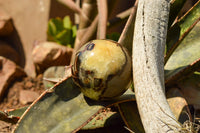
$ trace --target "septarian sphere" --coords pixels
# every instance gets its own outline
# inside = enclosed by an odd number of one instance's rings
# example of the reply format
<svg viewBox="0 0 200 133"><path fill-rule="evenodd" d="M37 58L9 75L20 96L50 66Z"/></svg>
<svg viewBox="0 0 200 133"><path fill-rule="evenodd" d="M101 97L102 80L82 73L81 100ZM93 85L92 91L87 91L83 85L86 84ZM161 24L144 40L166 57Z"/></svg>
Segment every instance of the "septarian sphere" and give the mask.
<svg viewBox="0 0 200 133"><path fill-rule="evenodd" d="M76 54L76 55L72 69L72 73L74 82L81 88L81 91L85 96L90 98L94 100L107 100L121 95L126 91L129 84L131 80L131 60L130 56L125 48L120 45L119 43L109 40L94 40L82 46Z"/></svg>

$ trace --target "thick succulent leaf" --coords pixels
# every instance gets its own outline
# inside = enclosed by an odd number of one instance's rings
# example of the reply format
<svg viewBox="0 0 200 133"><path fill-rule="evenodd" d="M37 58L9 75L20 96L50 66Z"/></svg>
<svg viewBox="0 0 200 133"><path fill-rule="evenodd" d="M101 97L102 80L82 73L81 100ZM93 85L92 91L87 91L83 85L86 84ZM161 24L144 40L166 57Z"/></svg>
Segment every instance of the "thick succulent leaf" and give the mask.
<svg viewBox="0 0 200 133"><path fill-rule="evenodd" d="M77 87L72 83L72 79L70 78L66 80L65 80L59 84L54 88L56 90L53 92L47 92L42 95L35 104L32 105L21 119L19 124L15 131L16 132L39 132L71 132L81 126L84 122L88 120L90 116L97 112L97 111L103 107L103 106L99 105L95 106L89 106L85 101L84 103L84 98Z"/></svg>
<svg viewBox="0 0 200 133"><path fill-rule="evenodd" d="M176 18L182 8L186 1L187 0L173 0L170 6L170 10L169 19L168 26L170 29L170 27Z"/></svg>
<svg viewBox="0 0 200 133"><path fill-rule="evenodd" d="M194 62L199 60L200 56L200 37L199 39L200 31L200 21L187 36L181 43L179 46L173 53L165 66L165 79L167 84L171 82L173 82L177 80L176 75L178 78L179 79L185 77L183 70L185 71L185 74L190 74L186 71L188 71L188 69L192 69L193 70L189 72L191 73L195 71L195 70L199 68L199 64L197 61L195 65ZM191 68L190 67L191 65ZM182 74L179 74L180 73Z"/></svg>
<svg viewBox="0 0 200 133"><path fill-rule="evenodd" d="M139 133L144 133L144 129L141 121L137 107L136 101L128 101L126 102L120 103L118 104L118 108L122 117L128 128L134 132Z"/></svg>
<svg viewBox="0 0 200 133"><path fill-rule="evenodd" d="M188 104L192 104L193 105L198 109L200 109L200 74L198 73L194 73L194 74L179 82L178 83L179 88L180 88L182 93L186 100L187 100Z"/></svg>
<svg viewBox="0 0 200 133"><path fill-rule="evenodd" d="M105 124L107 120L113 116L114 116L118 113L110 111L103 112L103 109L101 112L94 117L95 118L91 120L87 125L82 128L83 130L87 130L92 129L101 128L105 127Z"/></svg>
<svg viewBox="0 0 200 133"><path fill-rule="evenodd" d="M10 123L15 123L13 124L17 123L17 122L19 119L20 118L15 116L9 115L5 112L0 111L0 120L3 121Z"/></svg>
<svg viewBox="0 0 200 133"><path fill-rule="evenodd" d="M7 110L6 112L8 116L17 117L21 117L25 111L26 111L28 107L27 106L25 107L14 109Z"/></svg>
<svg viewBox="0 0 200 133"><path fill-rule="evenodd" d="M191 117L187 101L186 100L183 95L182 95L180 90L177 88L170 88L167 92L167 100L172 111L176 118L176 120L177 120L181 123L183 124L186 120L190 119Z"/></svg>
<svg viewBox="0 0 200 133"><path fill-rule="evenodd" d="M54 86L55 84L56 83L60 81L65 75L65 70L66 70L65 66L53 66L49 68L44 72L43 77L43 82L45 89L48 89Z"/></svg>
<svg viewBox="0 0 200 133"><path fill-rule="evenodd" d="M167 51L165 59L165 62L167 62L167 61L171 55L181 42L187 35L195 25L200 19L200 1L195 4L195 5L191 10L176 23L169 29L167 37Z"/></svg>
<svg viewBox="0 0 200 133"><path fill-rule="evenodd" d="M13 124L17 123L20 118L25 111L28 107L21 107L23 108L11 109L3 111L0 111L0 120L11 123L15 123Z"/></svg>
<svg viewBox="0 0 200 133"><path fill-rule="evenodd" d="M79 131L80 133L89 132L101 133L102 132L114 132L123 133L130 132L124 127L127 126L124 122L126 122L126 119L124 119L122 120L121 114L122 116L122 111L120 114L115 112L109 111L110 108L108 108L103 110L98 114L85 126ZM114 104L109 105L111 106L120 107L117 105L121 105L122 103L126 103L130 101L135 101L135 97L133 91L132 93L131 89L128 89L122 97L115 99L117 101L112 103ZM139 117L139 115L140 114L135 114L138 115L137 117ZM133 119L136 118L135 116ZM123 108L122 105L121 107Z"/></svg>
<svg viewBox="0 0 200 133"><path fill-rule="evenodd" d="M106 124L105 122L103 126L102 124L103 127L99 127L100 125L98 124L93 125L93 127L97 127L95 128L82 129L77 132L78 133L105 133L103 132L108 133L130 133L125 127L125 125L123 121L118 113L116 113L112 115L106 120Z"/></svg>
<svg viewBox="0 0 200 133"><path fill-rule="evenodd" d="M85 126L79 131L77 132L80 133L96 132L95 133L109 132L126 133L126 132L129 133L124 127L125 125L119 113L114 112L110 111L103 111L100 113Z"/></svg>
<svg viewBox="0 0 200 133"><path fill-rule="evenodd" d="M26 132L26 133L33 132L37 133L50 132L62 133L65 132L74 132L78 130L89 122L94 116L95 115L106 106L116 102L115 100L102 102L94 101L84 97L82 93L80 93L79 89L73 82L72 78L70 77L67 79L65 79L61 82L57 84L51 89L53 89L52 93L47 91L41 95L41 97L34 102L21 118L15 131L15 133L19 133ZM134 95L127 95L125 94L119 99L124 100L129 99L134 97ZM116 100L119 101L118 97Z"/></svg>

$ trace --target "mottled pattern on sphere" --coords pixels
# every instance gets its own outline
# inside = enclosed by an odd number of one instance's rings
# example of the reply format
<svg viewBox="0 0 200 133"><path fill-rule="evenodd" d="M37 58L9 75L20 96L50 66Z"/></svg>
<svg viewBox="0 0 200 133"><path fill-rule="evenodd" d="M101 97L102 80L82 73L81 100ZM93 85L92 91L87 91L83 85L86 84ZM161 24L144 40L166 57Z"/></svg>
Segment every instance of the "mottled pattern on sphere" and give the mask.
<svg viewBox="0 0 200 133"><path fill-rule="evenodd" d="M80 85L81 90L85 96L95 100L104 100L121 95L127 89L127 85L130 83L131 77L131 60L129 54L128 54L126 49L116 42L109 40L94 40L90 42L81 47L77 53L75 58L74 63L72 70L73 78L75 82L79 87Z"/></svg>

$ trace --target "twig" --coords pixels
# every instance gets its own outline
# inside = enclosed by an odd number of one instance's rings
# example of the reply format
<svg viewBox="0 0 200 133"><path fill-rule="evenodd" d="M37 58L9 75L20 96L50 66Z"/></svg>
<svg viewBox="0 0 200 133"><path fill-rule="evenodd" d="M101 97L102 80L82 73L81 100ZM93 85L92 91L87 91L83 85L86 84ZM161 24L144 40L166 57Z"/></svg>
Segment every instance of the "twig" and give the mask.
<svg viewBox="0 0 200 133"><path fill-rule="evenodd" d="M87 17L88 18L90 18L90 21L89 19L87 20L83 18L85 17L81 16L80 15L80 19L79 28L77 32L77 35L75 40L74 51L71 58L71 62L70 64L74 63L73 62L74 57L76 52L78 49L79 47L80 49L80 45L82 41L83 36L88 32L88 28L91 24L95 16L97 11L96 10L96 1L92 0L84 0L82 4L82 10Z"/></svg>
<svg viewBox="0 0 200 133"><path fill-rule="evenodd" d="M74 50L71 60L71 65L73 63L74 57L77 50L83 45L87 42L92 39L92 38L95 34L97 30L98 18L98 16L96 16L96 17L90 26L86 29L85 28L85 33L82 37L82 38L79 42L78 44L77 42L76 48L75 46Z"/></svg>
<svg viewBox="0 0 200 133"><path fill-rule="evenodd" d="M116 15L117 16L113 18L109 20L108 19L107 25L109 28L122 21L126 19L130 16L131 12L132 11L134 7L133 7L131 8L130 8Z"/></svg>
<svg viewBox="0 0 200 133"><path fill-rule="evenodd" d="M98 25L97 36L98 39L105 39L106 37L107 20L108 11L107 8L107 0L97 0L98 6L99 20L97 21L99 21Z"/></svg>
<svg viewBox="0 0 200 133"><path fill-rule="evenodd" d="M130 54L132 54L132 48L133 36L134 30L135 20L137 8L138 0L136 0L136 1L133 8L132 9L131 7L132 11L127 22L123 31L118 41L121 45L125 46L129 51Z"/></svg>

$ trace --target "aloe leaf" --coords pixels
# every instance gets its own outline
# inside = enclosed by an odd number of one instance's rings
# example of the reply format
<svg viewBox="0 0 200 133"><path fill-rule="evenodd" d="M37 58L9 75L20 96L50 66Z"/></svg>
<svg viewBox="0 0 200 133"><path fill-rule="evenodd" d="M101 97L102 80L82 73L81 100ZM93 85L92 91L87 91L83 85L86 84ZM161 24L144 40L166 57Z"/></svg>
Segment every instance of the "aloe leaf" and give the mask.
<svg viewBox="0 0 200 133"><path fill-rule="evenodd" d="M113 112L108 110L111 108L108 108L103 110L98 114L85 126L78 132L82 133L95 132L95 133L108 132L128 133L129 131L124 127L126 126L124 122L127 122L123 119L122 121L121 115L123 114L119 113ZM128 89L122 97L115 99L113 102L110 106L118 107L119 104L128 103L126 102L132 101L130 102L135 101L135 97L133 92L129 89ZM139 114L135 114L138 115L139 117ZM115 100L117 101L115 102L114 102ZM128 98L129 97L131 98Z"/></svg>
<svg viewBox="0 0 200 133"><path fill-rule="evenodd" d="M168 26L170 29L170 27L176 18L180 11L184 5L186 1L187 0L173 0L173 1L170 6L170 10L169 19Z"/></svg>
<svg viewBox="0 0 200 133"><path fill-rule="evenodd" d="M7 116L17 117L21 117L24 112L25 112L28 107L27 106L25 107L14 109L7 110L6 113L9 115Z"/></svg>
<svg viewBox="0 0 200 133"><path fill-rule="evenodd" d="M101 110L106 107L106 106L116 102L115 100L111 101L103 102L94 101L84 97L82 93L80 93L79 89L73 82L72 78L70 77L66 79L65 79L61 82L57 84L52 88L54 90L51 92L47 91L40 96L27 110L23 116L21 118L15 131L15 133L19 133L24 132L28 133L31 132L41 133L46 132L54 132L58 133L69 132L73 132L77 131L85 125ZM133 98L134 95L123 95L120 99L122 100ZM118 97L117 100L119 101Z"/></svg>
<svg viewBox="0 0 200 133"><path fill-rule="evenodd" d="M99 124L97 123L94 125L92 126L95 127L97 128L93 128L89 127L88 129L82 129L77 132L78 133L105 133L103 132L108 133L130 133L125 127L125 125L119 114L120 113L116 113L112 115L107 119L106 119L105 123L102 125L101 126L99 122ZM91 126L93 125L89 125Z"/></svg>
<svg viewBox="0 0 200 133"><path fill-rule="evenodd" d="M199 68L199 63L194 65L194 62L199 60L200 58L200 37L199 39L200 31L200 22L199 22L181 43L179 46L173 53L165 66L165 79L167 84L170 84L170 82L177 82L178 79L185 77L185 74L188 74L187 75L193 72Z"/></svg>
<svg viewBox="0 0 200 133"><path fill-rule="evenodd" d="M179 71L171 77L165 80L166 86L168 86L177 82L185 78L189 75L197 70L199 70L200 66L200 58L198 59L192 63L188 65L189 66L183 68L183 69Z"/></svg>
<svg viewBox="0 0 200 133"><path fill-rule="evenodd" d="M32 105L25 114L20 121L17 128L16 128L15 132L27 132L25 133L32 132L71 132L79 127L85 122L89 119L89 117L95 113L104 106L99 105L95 106L89 106L84 99L83 95L80 92L78 87L74 85L72 79L70 78L66 80L65 80L56 86L55 87L53 92L47 92L42 95L35 104Z"/></svg>
<svg viewBox="0 0 200 133"><path fill-rule="evenodd" d="M28 106L14 109L9 109L4 111L0 111L0 113L10 118L13 117L21 117L22 115L28 107L26 107Z"/></svg>
<svg viewBox="0 0 200 133"><path fill-rule="evenodd" d="M3 111L0 111L0 120L7 122L16 124L22 115L28 107L21 107L23 108L11 109Z"/></svg>
<svg viewBox="0 0 200 133"><path fill-rule="evenodd" d="M178 81L178 86L180 89L182 93L186 100L187 100L188 104L191 104L199 108L200 106L200 83L199 85L200 81L200 74L195 72L195 73L184 79L179 82Z"/></svg>
<svg viewBox="0 0 200 133"><path fill-rule="evenodd" d="M179 89L177 88L170 88L168 92L167 90L167 95L166 93L168 103L172 111L175 116L177 121L181 122L182 124L189 119L192 120L191 113L190 115L188 104L186 100Z"/></svg>
<svg viewBox="0 0 200 133"><path fill-rule="evenodd" d="M105 124L107 120L113 116L114 116L118 113L110 111L107 112L106 110L106 114L103 110L101 112L94 117L95 118L91 120L87 125L82 128L82 130L87 130L92 129L101 128L105 127Z"/></svg>
<svg viewBox="0 0 200 133"><path fill-rule="evenodd" d="M79 131L78 132L78 133L82 133L86 132L84 133L93 132L98 133L107 132L111 132L124 133L128 132L124 127L125 125L119 113L114 112L105 110L104 110L96 116L85 126Z"/></svg>
<svg viewBox="0 0 200 133"><path fill-rule="evenodd" d="M126 101L128 102L119 103L118 106L119 111L122 117L128 128L134 132L139 133L144 133L144 130L140 117L137 107L136 101Z"/></svg>
<svg viewBox="0 0 200 133"><path fill-rule="evenodd" d="M17 122L19 119L19 117L10 115L5 112L0 111L0 120L3 121L10 123L14 123L13 124L17 123Z"/></svg>
<svg viewBox="0 0 200 133"><path fill-rule="evenodd" d="M166 41L167 47L167 51L165 59L165 63L166 63L171 55L181 42L187 35L197 23L200 19L200 1L198 1L191 10L189 10L185 16L184 16L176 23L169 29L167 37L167 43Z"/></svg>
<svg viewBox="0 0 200 133"><path fill-rule="evenodd" d="M65 66L53 66L51 67L50 67L44 72L43 77L43 82L45 89L48 89L52 87L58 82L62 79L64 78L65 74L65 70L66 70Z"/></svg>

